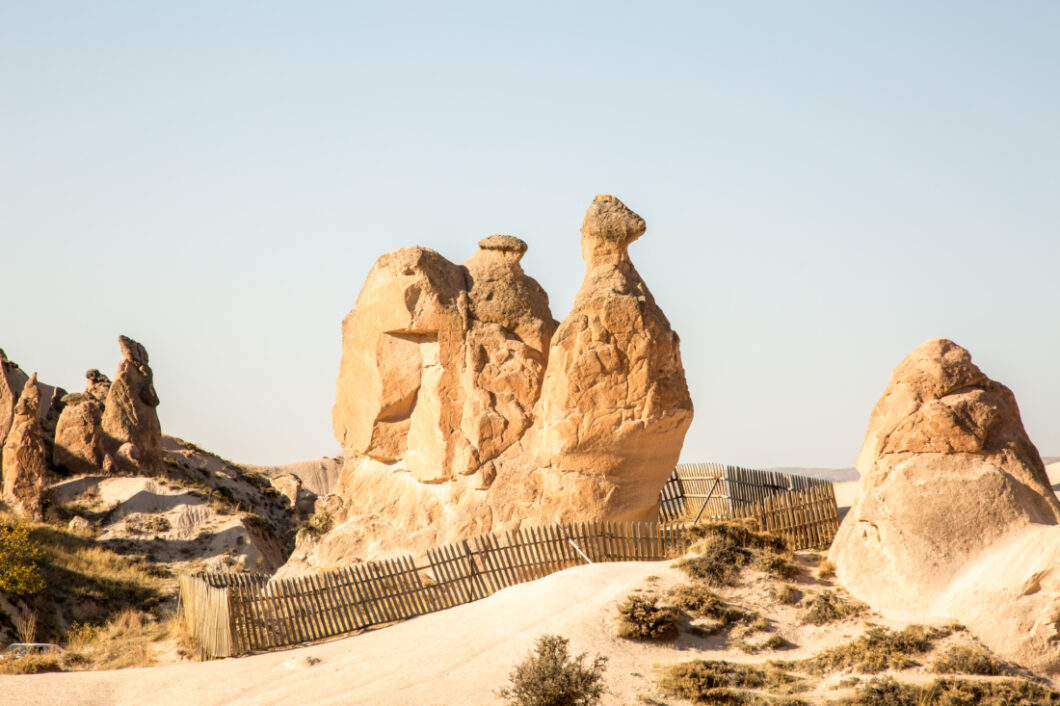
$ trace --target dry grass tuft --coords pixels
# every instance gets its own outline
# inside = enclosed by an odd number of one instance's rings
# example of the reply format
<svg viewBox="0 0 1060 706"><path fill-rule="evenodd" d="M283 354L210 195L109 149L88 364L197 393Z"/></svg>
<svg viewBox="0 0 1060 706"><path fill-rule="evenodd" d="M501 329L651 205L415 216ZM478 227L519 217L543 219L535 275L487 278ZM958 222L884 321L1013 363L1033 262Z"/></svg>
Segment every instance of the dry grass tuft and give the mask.
<svg viewBox="0 0 1060 706"><path fill-rule="evenodd" d="M659 682L660 687L670 695L705 704L755 704L776 703L753 691L761 690L796 690L799 678L772 666L763 667L719 661L698 660L664 667Z"/></svg>
<svg viewBox="0 0 1060 706"><path fill-rule="evenodd" d="M802 592L790 585L786 584L771 589L770 594L772 599L778 603L786 605L793 605L801 601L803 596Z"/></svg>
<svg viewBox="0 0 1060 706"><path fill-rule="evenodd" d="M695 526L691 529L697 538L689 551L692 555L678 562L677 566L694 578L701 579L714 586L733 585L741 572L756 556L768 566L775 562L774 557L786 560L790 556L782 539L770 533L757 530L757 523L751 521L714 521ZM790 571L781 562L774 568L778 571Z"/></svg>
<svg viewBox="0 0 1060 706"><path fill-rule="evenodd" d="M934 672L944 674L962 674L996 676L1003 673L1005 665L988 651L982 648L959 645L949 647L946 652L935 660L932 666Z"/></svg>
<svg viewBox="0 0 1060 706"><path fill-rule="evenodd" d="M757 612L751 612L732 606L721 599L706 586L699 584L677 586L669 592L668 599L677 607L696 617L711 619L715 625L699 628L699 631L706 634L713 634L737 624L751 625L762 618Z"/></svg>
<svg viewBox="0 0 1060 706"><path fill-rule="evenodd" d="M873 627L851 642L825 650L810 658L785 664L788 668L817 675L822 675L848 669L865 674L874 674L889 669L905 670L918 664L913 658L929 651L935 641L951 634L947 629L929 628L913 624L900 631L893 631L879 627Z"/></svg>
<svg viewBox="0 0 1060 706"><path fill-rule="evenodd" d="M33 655L20 658L0 660L0 674L14 675L23 674L34 674L63 671L63 661L61 657L48 655Z"/></svg>
<svg viewBox="0 0 1060 706"><path fill-rule="evenodd" d="M675 638L679 632L680 613L675 607L658 605L658 598L654 596L629 595L618 607L619 617L617 635L622 638L638 640L662 640Z"/></svg>
<svg viewBox="0 0 1060 706"><path fill-rule="evenodd" d="M194 653L182 622L177 616L165 621L160 621L147 614L132 610L125 610L102 626L85 625L75 626L69 632L66 646L69 666L78 669L116 669L151 666L155 664L159 643L174 639L181 647L179 651L187 657Z"/></svg>
<svg viewBox="0 0 1060 706"><path fill-rule="evenodd" d="M804 624L810 624L818 626L859 615L867 610L865 604L845 599L834 591L826 590L815 595L807 601L806 608L801 618L800 622Z"/></svg>
<svg viewBox="0 0 1060 706"><path fill-rule="evenodd" d="M873 679L858 689L854 696L830 703L843 706L920 706L930 704L944 706L1009 706L1013 704L1060 704L1060 693L1023 679L980 681L946 678L926 684L913 684L900 682L892 677L882 677Z"/></svg>

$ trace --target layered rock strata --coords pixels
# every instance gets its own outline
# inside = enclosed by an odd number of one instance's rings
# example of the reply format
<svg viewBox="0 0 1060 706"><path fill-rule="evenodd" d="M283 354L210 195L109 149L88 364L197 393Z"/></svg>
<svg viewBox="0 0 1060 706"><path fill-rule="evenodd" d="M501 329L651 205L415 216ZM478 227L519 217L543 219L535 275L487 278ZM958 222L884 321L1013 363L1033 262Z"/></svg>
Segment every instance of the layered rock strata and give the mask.
<svg viewBox="0 0 1060 706"><path fill-rule="evenodd" d="M101 424L104 435L105 467L118 470L156 474L162 471L162 434L156 410L159 400L153 384L153 373L148 362L148 354L142 345L125 336L119 336L123 359L119 365L115 378L107 391ZM102 381L95 389L102 388Z"/></svg>
<svg viewBox="0 0 1060 706"><path fill-rule="evenodd" d="M27 381L15 407L12 423L3 446L0 467L2 471L2 488L0 496L8 511L20 517L37 521L43 520L42 496L47 466L40 419L41 393L34 373Z"/></svg>
<svg viewBox="0 0 1060 706"><path fill-rule="evenodd" d="M319 526L332 528L321 537L304 533L288 568L327 567L393 552L419 550L479 533L556 520L645 519L655 516L658 493L676 462L692 413L675 334L632 264L627 249L645 230L644 221L612 196L600 196L591 205L582 228L582 248L587 270L573 310L557 331L544 290L519 265L527 244L513 236L494 235L479 242L479 249L462 267L425 248L406 248L383 255L373 267L353 309L343 322L343 350L333 416L334 431L345 452L345 466L334 493L318 501Z"/></svg>
<svg viewBox="0 0 1060 706"><path fill-rule="evenodd" d="M894 371L891 381L873 410L857 464L861 477L858 493L830 549L829 558L835 563L838 577L851 593L892 617L911 619L951 617L965 623L988 645L1027 664L1050 667L1036 653L1055 632L1052 614L1060 603L1060 573L1044 560L1060 556L1060 504L1051 488L1042 460L1025 432L1013 392L981 372L965 349L946 339L932 339L914 350ZM1006 621L998 621L996 606L1004 599ZM1006 564L1022 567L1015 573L1008 572ZM1033 536L1033 551L1026 543Z"/></svg>

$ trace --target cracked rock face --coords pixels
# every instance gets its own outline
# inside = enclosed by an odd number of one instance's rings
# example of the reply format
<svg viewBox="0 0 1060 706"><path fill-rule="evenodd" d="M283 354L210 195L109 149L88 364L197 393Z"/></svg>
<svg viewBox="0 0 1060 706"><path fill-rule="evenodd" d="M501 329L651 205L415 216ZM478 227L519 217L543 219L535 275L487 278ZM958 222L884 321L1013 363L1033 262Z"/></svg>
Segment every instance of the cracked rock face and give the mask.
<svg viewBox="0 0 1060 706"><path fill-rule="evenodd" d="M34 373L27 381L15 407L12 424L4 443L0 462L2 469L2 499L8 510L19 517L39 521L43 519L42 497L47 465L40 418L41 393Z"/></svg>
<svg viewBox="0 0 1060 706"><path fill-rule="evenodd" d="M12 426L16 404L21 393L28 379L24 372L13 362L8 360L2 349L0 349L0 445L1 447Z"/></svg>
<svg viewBox="0 0 1060 706"><path fill-rule="evenodd" d="M1008 388L983 374L965 349L946 339L931 339L916 349L895 369L889 385L874 408L857 464L861 478L856 498L833 543L829 556L841 581L856 596L881 610L913 615L928 608L962 570L993 545L1033 525L1053 525L1060 521L1060 504L1051 489L1042 460L1025 432L1014 396Z"/></svg>
<svg viewBox="0 0 1060 706"><path fill-rule="evenodd" d="M123 356L114 380L107 391L102 420L105 453L110 457L108 466L130 471L156 474L162 471L162 434L156 410L159 401L153 385L153 373L148 363L148 354L141 344L125 336L118 336ZM103 381L90 380L88 395L98 394Z"/></svg>

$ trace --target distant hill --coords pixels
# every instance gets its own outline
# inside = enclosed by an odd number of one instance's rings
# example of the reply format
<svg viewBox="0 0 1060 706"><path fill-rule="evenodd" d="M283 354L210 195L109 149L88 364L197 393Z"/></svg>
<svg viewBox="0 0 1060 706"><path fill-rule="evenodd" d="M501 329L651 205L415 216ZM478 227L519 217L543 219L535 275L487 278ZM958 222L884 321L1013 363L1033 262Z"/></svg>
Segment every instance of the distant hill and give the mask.
<svg viewBox="0 0 1060 706"><path fill-rule="evenodd" d="M859 474L854 467L840 468L814 468L792 467L773 467L766 470L789 474L801 475L829 480L835 482L855 481L859 479Z"/></svg>

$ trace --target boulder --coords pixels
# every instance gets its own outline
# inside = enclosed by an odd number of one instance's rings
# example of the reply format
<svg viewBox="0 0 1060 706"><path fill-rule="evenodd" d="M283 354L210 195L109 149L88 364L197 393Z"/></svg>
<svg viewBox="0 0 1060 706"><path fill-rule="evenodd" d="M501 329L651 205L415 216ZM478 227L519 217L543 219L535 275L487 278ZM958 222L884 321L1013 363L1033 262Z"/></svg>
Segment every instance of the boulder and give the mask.
<svg viewBox="0 0 1060 706"><path fill-rule="evenodd" d="M0 497L8 510L17 516L36 521L43 520L42 496L47 469L46 456L42 435L40 415L41 395L35 373L27 381L15 407L12 425L5 441L0 459L3 479Z"/></svg>
<svg viewBox="0 0 1060 706"><path fill-rule="evenodd" d="M986 615L998 615L990 606L1004 596L1038 595L1042 586L1032 587L1035 561L1027 558L1025 537L1047 529L1045 536L1060 538L1052 528L1060 521L1060 504L1052 490L1040 456L1024 430L1016 400L1008 388L983 374L966 350L949 340L931 339L913 351L894 371L890 382L872 413L857 464L861 477L856 497L829 551L839 579L852 594L890 617L915 620L946 616L963 622L991 647L1010 657L1019 656L1022 623L1046 623L1052 618L1028 600L1001 631L984 623ZM966 577L994 573L990 590ZM1018 576L1005 570L1006 563L1023 566ZM1002 560L1007 548L1016 547L1017 556ZM1005 599L1009 614L1016 603Z"/></svg>
<svg viewBox="0 0 1060 706"><path fill-rule="evenodd" d="M112 458L107 466L128 472L156 474L162 471L162 435L156 409L159 403L153 384L153 373L148 363L148 354L141 344L125 336L118 336L123 356L114 380L107 393L102 419L105 453Z"/></svg>
<svg viewBox="0 0 1060 706"><path fill-rule="evenodd" d="M54 444L52 454L53 464L76 474L97 473L102 467L104 455L104 435L102 424L104 406L110 385L109 379L97 370L91 369L86 372L87 383L84 393L67 394L61 399L62 407L55 428Z"/></svg>

